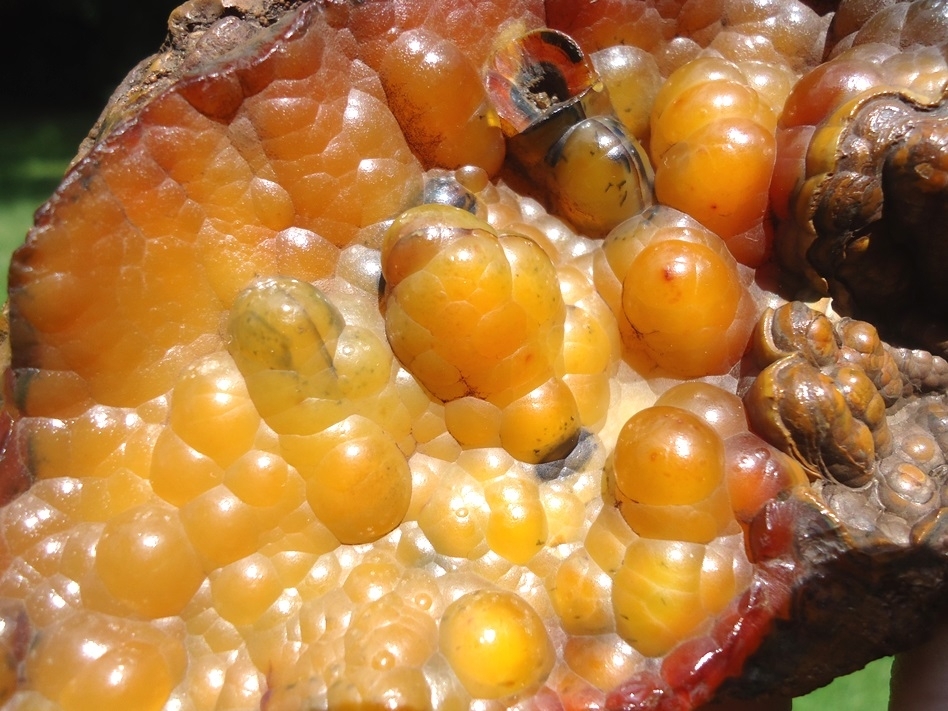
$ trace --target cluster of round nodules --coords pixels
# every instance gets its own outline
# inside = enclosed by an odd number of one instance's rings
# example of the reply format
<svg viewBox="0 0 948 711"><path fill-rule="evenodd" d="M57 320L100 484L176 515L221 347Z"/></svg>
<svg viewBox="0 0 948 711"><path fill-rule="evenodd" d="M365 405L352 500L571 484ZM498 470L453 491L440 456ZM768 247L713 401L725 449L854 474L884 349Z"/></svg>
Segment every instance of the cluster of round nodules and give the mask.
<svg viewBox="0 0 948 711"><path fill-rule="evenodd" d="M632 416L621 429L606 473L605 496L616 508L605 507L599 519L620 514L628 528L622 547L595 547L594 559L612 578L612 603L617 633L644 656L662 656L684 639L697 635L749 584L752 570L744 549L742 530L772 495L806 481L799 466L749 432L740 398L708 383L694 382L671 387L651 406Z"/></svg>
<svg viewBox="0 0 948 711"><path fill-rule="evenodd" d="M934 90L933 98L937 98L948 79L948 67L943 52L946 40L946 24L938 6L924 0L915 0L883 6L863 0L844 0L839 5L829 29L826 48L828 56L834 59L845 55L851 58L860 57L859 51L852 53L852 49L861 47L868 52L861 57L869 58L873 54L887 66L885 70L890 80L899 75L909 80L913 86L898 81L896 85L927 93L930 88Z"/></svg>
<svg viewBox="0 0 948 711"><path fill-rule="evenodd" d="M875 460L888 455L894 446L885 411L901 394L902 386L896 363L884 349L874 328L865 323L848 320L834 326L827 317L797 301L765 312L754 341L756 355L763 369L745 395L749 417L757 432L804 463L813 478L825 477L852 487L862 486L872 478Z"/></svg>
<svg viewBox="0 0 948 711"><path fill-rule="evenodd" d="M625 131L650 145L662 172L660 198L673 203L693 177L699 202L656 208L615 228L599 242L578 235L531 200L492 183L506 150L478 73L451 43L421 29L405 34L380 55L378 72L389 106L424 166L459 167L424 198L433 202L371 227L340 252L336 276L316 283L277 274L254 279L234 297L220 332L207 335L169 393L135 412L92 412L88 422L33 432L36 451L60 453L67 428L76 460L102 463L92 476L41 481L2 514L2 541L16 564L3 576L1 593L25 602L31 621L44 632L27 659L27 700L75 711L116 700L138 709L254 707L265 693L267 708L379 706L464 708L481 698L509 705L551 683L583 683L605 694L636 673L643 657L659 656L707 629L749 583L754 572L744 550L743 532L771 496L806 481L801 466L748 431L740 400L704 382L673 387L619 430L602 497L605 452L599 433L618 431L617 395L642 384L633 370L682 378L728 373L741 357L753 320L750 277L721 238L745 235L759 216L760 176L771 170L773 107L782 104L791 74L781 65L707 57L685 66L660 93L658 63L627 46L592 54ZM914 433L898 444L905 457L885 471L892 493L923 517L923 496L944 460L923 433ZM736 213L706 203L711 186L698 178L736 164L745 199ZM562 155L573 161L607 123L587 124ZM948 421L934 405L915 418L923 430L922 419ZM60 461L37 460L38 471L68 472ZM644 98L627 90L630 76L649 84ZM430 86L449 87L466 101L447 101ZM720 136L732 137L747 153L728 153ZM564 462L550 482L541 475L549 462ZM687 161L704 149L701 167ZM556 181L571 177L561 163Z"/></svg>
<svg viewBox="0 0 948 711"><path fill-rule="evenodd" d="M201 708L218 703L251 704L269 685L272 708L296 708L315 699L334 705L375 702L394 693L409 706L511 698L538 690L556 670L577 675L603 693L618 685L642 659L695 634L747 584L750 574L738 523L748 522L767 495L793 483L792 470L758 442L735 436L732 470L747 473L744 490L711 496L709 540L676 539L674 545L631 528L617 510L599 501L603 451L595 436L609 418L621 353L620 328L592 280L598 244L577 236L540 206L462 170L457 179L480 188L470 211L434 204L410 210L392 223L378 258L387 291L380 311L377 294L364 289L367 271L346 284L339 278L314 284L282 275L255 279L236 295L224 326L224 346L183 369L169 395L115 421L122 437L102 437L108 417L91 412L88 441L74 435L70 447L143 439L142 449L89 453L108 489L96 479L70 481L115 509L45 517L53 529L90 518L49 549L51 530L16 533L17 523L37 518L15 506L6 509L4 539L12 554L31 562L3 584L19 587L52 576L31 595L31 619L46 628L48 642L33 651L34 694L72 710L89 690L77 680L124 654L130 671L123 689L103 687L138 708L159 708L169 698ZM701 603L683 620L662 620L644 633L624 628L620 616L673 587L681 604ZM543 482L531 463L567 457L574 448L580 453L569 477ZM69 498L42 482L17 504L47 510ZM720 279L740 274L718 242L706 247ZM722 324L740 310L747 291L717 282L738 303L722 309ZM687 506L673 502L648 520L679 516ZM168 645L185 642L189 662L184 666ZM590 450L575 447L582 427L590 431ZM96 654L79 647L95 626ZM51 660L66 671L59 682L46 669ZM138 631L167 618L160 635ZM655 578L673 561L679 566L670 578ZM72 617L82 603L94 611Z"/></svg>
<svg viewBox="0 0 948 711"><path fill-rule="evenodd" d="M879 339L876 329L866 322L844 318L835 323L798 301L764 313L754 339L754 353L764 368L743 398L754 429L766 439L801 462L812 479L827 479L820 487L827 502L857 528L869 533L878 530L894 541L907 542L913 527L938 510L943 500L948 422L944 405L939 396L928 392L942 383L946 366L941 358L924 352L890 348ZM869 496L851 491L856 488L868 489Z"/></svg>
<svg viewBox="0 0 948 711"><path fill-rule="evenodd" d="M777 117L795 78L790 72L759 62L745 62L746 68L719 57L701 57L677 69L662 86L652 108L650 151L655 167L655 195L662 204L685 212L723 239L737 259L746 265L757 266L763 262L768 251L763 219L768 207L768 190L775 160L775 136ZM728 175L723 185L720 175Z"/></svg>
<svg viewBox="0 0 948 711"><path fill-rule="evenodd" d="M776 256L784 267L806 277L817 290L827 291L826 280L836 276L815 271L806 255L815 237L812 213L821 195L832 195L843 201L846 191L828 189L814 192L819 175L843 175L844 169L835 164L847 153L855 172L868 170L859 152L841 151L838 142L858 121L861 106L869 106L873 95L883 100L896 96L930 106L940 102L948 85L948 63L943 52L948 36L943 23L925 2L898 3L881 8L875 4L856 0L839 4L827 43L829 60L805 73L796 83L785 102L777 130L777 158L770 191L773 210L779 221L774 242ZM849 197L855 215L859 215L869 189L861 189ZM887 283L888 276L874 280L873 285ZM873 268L864 264L859 271L869 273ZM889 293L878 298L889 303ZM906 241L904 230L899 233L899 239ZM881 259L885 269L893 269ZM837 215L846 211L836 207Z"/></svg>
<svg viewBox="0 0 948 711"><path fill-rule="evenodd" d="M415 531L405 531L401 540L387 539L369 553L344 552L323 558L297 586L305 601L294 620L301 644L296 654L290 652L269 679L268 707L288 711L310 705L334 708L378 704L396 698L400 707L423 708L450 706L469 707L475 698L490 700L514 697L537 690L550 674L557 657L548 629L536 608L536 601L507 588L500 579L492 584L468 572L439 568L436 564L422 567L411 557L422 552L414 545L423 538ZM502 572L510 568L495 564Z"/></svg>
<svg viewBox="0 0 948 711"><path fill-rule="evenodd" d="M658 206L617 226L604 241L596 259L595 280L600 293L613 311L623 338L625 356L639 372L648 373L654 371L681 378L727 373L741 358L754 323L756 308L748 288L752 273L740 266L719 237L687 215L673 208Z"/></svg>
<svg viewBox="0 0 948 711"><path fill-rule="evenodd" d="M384 307L386 330L393 352L426 389L445 404L445 421L449 431L464 448L501 447L522 461L537 463L565 458L575 446L584 422L577 400L562 376L566 374L564 345L568 308L561 292L559 276L549 255L532 238L510 231L500 233L475 215L453 206L432 204L414 208L399 216L388 230L382 249L382 271L385 281ZM610 351L607 334L591 334L602 342Z"/></svg>
<svg viewBox="0 0 948 711"><path fill-rule="evenodd" d="M299 280L277 277L255 281L237 297L231 311L229 350L245 384L249 400L276 438L281 454L305 481L307 500L316 515L342 543L370 543L395 528L403 519L411 499L412 481L406 455L414 448L404 440L410 439L410 415L392 385L394 364L387 344L368 327L347 324L339 310L316 286ZM250 430L243 445L250 445L256 432ZM352 507L353 499L363 503L357 510Z"/></svg>

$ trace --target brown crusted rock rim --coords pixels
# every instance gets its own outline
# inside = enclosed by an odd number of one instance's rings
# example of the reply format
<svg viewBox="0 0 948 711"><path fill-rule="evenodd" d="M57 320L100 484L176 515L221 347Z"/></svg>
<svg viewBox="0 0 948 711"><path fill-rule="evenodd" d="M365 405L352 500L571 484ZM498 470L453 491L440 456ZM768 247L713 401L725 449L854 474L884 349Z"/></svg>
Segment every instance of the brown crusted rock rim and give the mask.
<svg viewBox="0 0 948 711"><path fill-rule="evenodd" d="M131 117L154 96L189 75L197 76L213 71L213 66L232 52L248 52L251 44L279 31L279 27L273 28L281 19L291 17L291 11L306 0L189 0L174 10L168 18L168 36L159 51L143 60L131 71L116 89L87 137L80 146L73 163L84 157L94 144L125 119Z"/></svg>

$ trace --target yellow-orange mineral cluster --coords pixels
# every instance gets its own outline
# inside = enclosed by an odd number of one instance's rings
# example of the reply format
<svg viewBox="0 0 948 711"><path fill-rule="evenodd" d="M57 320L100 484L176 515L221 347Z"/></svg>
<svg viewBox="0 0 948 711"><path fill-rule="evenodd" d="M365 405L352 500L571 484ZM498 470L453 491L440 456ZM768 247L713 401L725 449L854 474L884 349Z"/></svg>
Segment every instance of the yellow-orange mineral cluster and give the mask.
<svg viewBox="0 0 948 711"><path fill-rule="evenodd" d="M736 388L753 323L772 299L754 279L772 251L771 207L785 219L802 153L786 149L810 116L813 93L849 91L850 82L804 73L818 64L828 21L796 0L704 3L377 0L373 2L302 2L269 27L223 8L203 26L209 47L237 21L252 38L197 62L114 122L68 174L14 259L10 275L11 366L6 377L4 473L33 482L0 510L0 694L10 710L502 709L638 707L634 692L613 692L631 679L666 677L665 656L718 650L758 573L744 546L751 522L768 499L807 480L800 466L750 432ZM706 702L715 689L697 677L685 695L665 694L679 709ZM894 81L892 56L853 76L867 82ZM503 53L506 83L485 81L497 53ZM866 66L855 48L832 67ZM586 195L593 171L604 194Z"/></svg>

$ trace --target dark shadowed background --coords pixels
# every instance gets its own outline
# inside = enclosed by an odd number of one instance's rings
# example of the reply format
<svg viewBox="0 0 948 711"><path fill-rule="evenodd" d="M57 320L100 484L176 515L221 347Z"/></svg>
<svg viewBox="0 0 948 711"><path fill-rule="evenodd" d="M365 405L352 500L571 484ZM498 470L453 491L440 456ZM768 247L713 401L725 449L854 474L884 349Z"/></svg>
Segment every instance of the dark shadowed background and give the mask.
<svg viewBox="0 0 948 711"><path fill-rule="evenodd" d="M110 93L131 67L146 56L158 50L166 34L167 17L177 3L172 0L3 0L2 15L9 39L0 44L0 64L4 69L4 113L12 111L86 110L94 113L104 104ZM26 55L9 37L14 32L26 35Z"/></svg>

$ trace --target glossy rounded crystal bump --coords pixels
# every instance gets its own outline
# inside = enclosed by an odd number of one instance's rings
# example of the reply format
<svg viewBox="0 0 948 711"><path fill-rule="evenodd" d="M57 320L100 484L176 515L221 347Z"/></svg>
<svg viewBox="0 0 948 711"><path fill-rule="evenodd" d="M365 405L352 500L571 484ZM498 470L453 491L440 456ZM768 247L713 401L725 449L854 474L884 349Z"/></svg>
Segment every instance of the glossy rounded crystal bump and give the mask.
<svg viewBox="0 0 948 711"><path fill-rule="evenodd" d="M658 207L618 225L603 243L602 271L596 273L600 289L615 314L623 337L627 358L645 372L656 368L679 377L696 377L727 372L743 354L753 323L753 308L744 276L722 240L687 216L672 209Z"/></svg>
<svg viewBox="0 0 948 711"><path fill-rule="evenodd" d="M766 237L758 226L767 208L769 184L774 165L776 117L768 102L761 98L739 65L720 58L700 57L676 70L662 86L653 105L650 151L656 169L655 188L658 201L689 214L723 239L740 262L754 266L763 263L768 250ZM722 183L721 175L729 178Z"/></svg>
<svg viewBox="0 0 948 711"><path fill-rule="evenodd" d="M554 659L553 647L540 616L519 597L509 592L483 590L466 594L455 601L446 609L439 629L441 650L467 691L475 698L497 699L535 689L544 681L552 668Z"/></svg>
<svg viewBox="0 0 948 711"><path fill-rule="evenodd" d="M464 446L500 445L523 461L541 462L565 457L576 443L581 422L574 396L559 378L566 310L552 262L536 241L514 233L499 234L491 226L467 212L450 206L426 205L404 212L387 231L382 252L386 330L395 355L429 391L446 403L447 427Z"/></svg>
<svg viewBox="0 0 948 711"><path fill-rule="evenodd" d="M725 450L721 437L699 417L686 410L670 406L653 406L633 415L620 431L614 455L613 492L619 509L633 531L644 537L707 543L722 533L733 520L725 483Z"/></svg>
<svg viewBox="0 0 948 711"><path fill-rule="evenodd" d="M390 107L409 142L427 168L437 167L452 169L474 164L493 176L499 169L504 159L504 143L497 116L487 99L484 87L473 64L454 43L424 29L417 29L403 33L389 45L382 59L379 74Z"/></svg>

